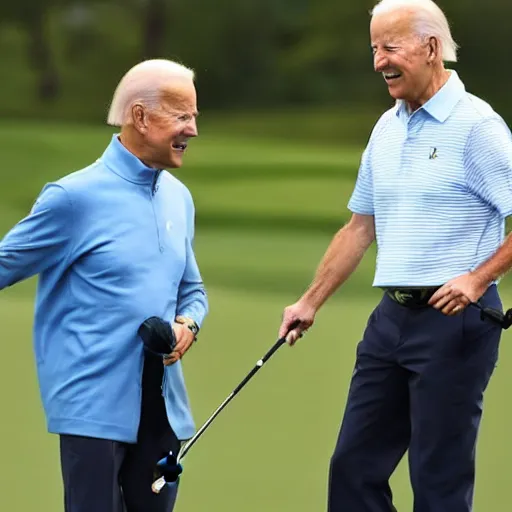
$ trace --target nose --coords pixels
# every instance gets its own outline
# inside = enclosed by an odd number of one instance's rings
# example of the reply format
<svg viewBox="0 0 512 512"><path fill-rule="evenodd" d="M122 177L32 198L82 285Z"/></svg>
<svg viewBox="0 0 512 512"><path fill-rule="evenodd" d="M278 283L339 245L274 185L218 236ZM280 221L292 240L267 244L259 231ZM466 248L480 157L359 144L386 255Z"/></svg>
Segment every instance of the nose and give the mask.
<svg viewBox="0 0 512 512"><path fill-rule="evenodd" d="M389 62L387 58L383 53L378 50L376 50L374 54L374 69L376 72L380 72L384 71L389 64Z"/></svg>
<svg viewBox="0 0 512 512"><path fill-rule="evenodd" d="M185 131L186 136L190 137L194 137L198 136L197 120L194 116L187 125Z"/></svg>

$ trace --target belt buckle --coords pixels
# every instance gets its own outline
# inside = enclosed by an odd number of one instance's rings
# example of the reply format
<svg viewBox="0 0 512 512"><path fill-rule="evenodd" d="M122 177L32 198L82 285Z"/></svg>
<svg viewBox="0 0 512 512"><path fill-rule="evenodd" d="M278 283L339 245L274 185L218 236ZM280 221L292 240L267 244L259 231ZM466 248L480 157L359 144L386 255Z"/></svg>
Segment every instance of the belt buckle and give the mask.
<svg viewBox="0 0 512 512"><path fill-rule="evenodd" d="M394 290L393 293L393 297L396 302L402 305L406 305L411 302L412 299L414 299L414 295L412 293L408 291L398 290Z"/></svg>
<svg viewBox="0 0 512 512"><path fill-rule="evenodd" d="M397 303L401 305L412 309L417 308L428 307L428 303L430 288L414 288L408 289L404 288L402 289L394 289L388 290L388 293L392 299Z"/></svg>

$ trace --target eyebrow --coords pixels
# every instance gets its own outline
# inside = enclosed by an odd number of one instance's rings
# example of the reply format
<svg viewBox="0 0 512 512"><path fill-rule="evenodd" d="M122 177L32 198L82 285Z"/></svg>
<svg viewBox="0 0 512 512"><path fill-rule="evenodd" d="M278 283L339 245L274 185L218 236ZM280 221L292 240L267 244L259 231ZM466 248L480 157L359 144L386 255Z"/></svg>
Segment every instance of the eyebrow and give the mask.
<svg viewBox="0 0 512 512"><path fill-rule="evenodd" d="M181 116L182 115L191 115L196 118L201 114L198 110L193 110L195 111L191 112L189 110L181 108L177 108L173 109L163 109L170 114Z"/></svg>
<svg viewBox="0 0 512 512"><path fill-rule="evenodd" d="M401 47L402 42L400 41L389 41L382 43L381 47L388 48L397 48ZM373 44L370 44L370 48L372 51L376 49L379 45L375 43L371 43Z"/></svg>

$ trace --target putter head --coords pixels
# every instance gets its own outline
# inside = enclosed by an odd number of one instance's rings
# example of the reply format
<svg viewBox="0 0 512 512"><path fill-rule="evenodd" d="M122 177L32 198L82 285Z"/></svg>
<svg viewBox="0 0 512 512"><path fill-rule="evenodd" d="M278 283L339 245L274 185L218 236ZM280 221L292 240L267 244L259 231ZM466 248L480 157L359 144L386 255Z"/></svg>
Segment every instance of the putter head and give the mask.
<svg viewBox="0 0 512 512"><path fill-rule="evenodd" d="M138 334L142 340L146 350L155 355L164 357L172 353L176 345L176 339L174 331L170 323L158 317L154 316L146 319L140 326L138 330Z"/></svg>
<svg viewBox="0 0 512 512"><path fill-rule="evenodd" d="M168 483L178 482L180 476L183 471L181 464L177 462L176 457L171 451L167 456L161 459L157 464L158 469L164 479Z"/></svg>

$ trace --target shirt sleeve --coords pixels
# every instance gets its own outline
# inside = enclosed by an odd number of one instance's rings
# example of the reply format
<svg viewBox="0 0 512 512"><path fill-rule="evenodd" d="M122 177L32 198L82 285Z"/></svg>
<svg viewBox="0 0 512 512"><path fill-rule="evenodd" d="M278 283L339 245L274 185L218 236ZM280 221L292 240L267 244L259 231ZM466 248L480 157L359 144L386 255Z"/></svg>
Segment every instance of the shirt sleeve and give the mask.
<svg viewBox="0 0 512 512"><path fill-rule="evenodd" d="M373 173L371 168L369 155L370 151L370 146L368 146L363 153L354 190L348 204L348 207L353 213L367 215L374 215L373 192Z"/></svg>
<svg viewBox="0 0 512 512"><path fill-rule="evenodd" d="M55 264L67 255L70 245L69 241L72 212L72 206L67 192L61 186L54 184L48 184L43 189L32 208L30 214L13 227L0 242L0 290L41 272Z"/></svg>
<svg viewBox="0 0 512 512"><path fill-rule="evenodd" d="M504 121L498 117L485 119L473 128L468 140L464 157L467 185L472 192L494 208L504 217L512 215L512 137L510 131Z"/></svg>
<svg viewBox="0 0 512 512"><path fill-rule="evenodd" d="M177 315L179 315L191 318L200 326L201 326L208 312L208 301L203 282L193 248L195 227L194 225L195 219L194 205L191 197L187 189L188 202L187 211L188 233L186 243L186 264L183 276L179 286L178 294Z"/></svg>

